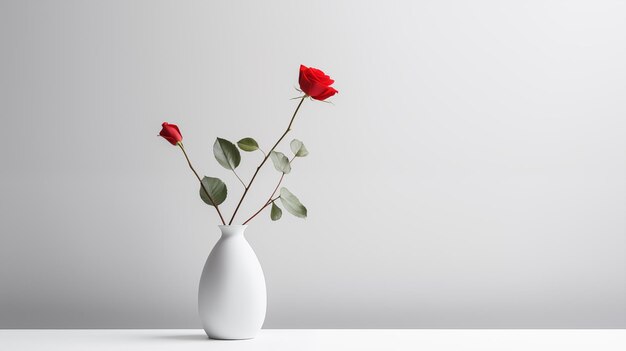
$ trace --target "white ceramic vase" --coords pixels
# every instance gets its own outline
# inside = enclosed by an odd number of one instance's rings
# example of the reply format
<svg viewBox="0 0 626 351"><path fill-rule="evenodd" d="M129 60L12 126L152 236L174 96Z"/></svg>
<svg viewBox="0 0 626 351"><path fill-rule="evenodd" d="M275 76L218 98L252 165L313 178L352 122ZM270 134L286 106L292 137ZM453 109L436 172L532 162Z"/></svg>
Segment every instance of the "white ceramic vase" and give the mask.
<svg viewBox="0 0 626 351"><path fill-rule="evenodd" d="M257 257L244 236L246 225L224 225L219 226L222 235L209 255L204 267L200 280L198 302L199 314L205 331L210 339L229 339L233 340L254 338L260 330L265 318L267 300L265 278L260 264Z"/></svg>

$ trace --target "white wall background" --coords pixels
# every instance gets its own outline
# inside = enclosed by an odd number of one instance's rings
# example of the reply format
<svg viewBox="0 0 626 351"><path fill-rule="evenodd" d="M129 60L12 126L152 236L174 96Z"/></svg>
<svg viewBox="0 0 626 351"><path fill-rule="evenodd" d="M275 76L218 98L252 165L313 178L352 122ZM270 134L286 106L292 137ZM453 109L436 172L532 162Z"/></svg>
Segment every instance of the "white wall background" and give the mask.
<svg viewBox="0 0 626 351"><path fill-rule="evenodd" d="M291 136L303 139L312 154L296 163L285 184L310 208L306 222L286 215L279 223L271 223L266 212L248 229L248 237L265 269L270 299L265 327L392 328L626 327L626 2L618 1L47 1L0 0L0 158L0 328L131 327L201 327L196 314L196 288L204 260L218 237L215 212L199 200L197 186L179 151L156 136L163 120L180 124L189 153L201 171L229 181L231 197L222 209L230 213L241 190L235 179L212 159L211 145L217 135L233 140L252 135L268 148L283 131L294 107L299 63L319 67L332 75L340 92L333 105L306 101ZM242 212L250 213L262 203L277 180L278 172L267 166ZM245 153L241 173L248 178L260 155Z"/></svg>

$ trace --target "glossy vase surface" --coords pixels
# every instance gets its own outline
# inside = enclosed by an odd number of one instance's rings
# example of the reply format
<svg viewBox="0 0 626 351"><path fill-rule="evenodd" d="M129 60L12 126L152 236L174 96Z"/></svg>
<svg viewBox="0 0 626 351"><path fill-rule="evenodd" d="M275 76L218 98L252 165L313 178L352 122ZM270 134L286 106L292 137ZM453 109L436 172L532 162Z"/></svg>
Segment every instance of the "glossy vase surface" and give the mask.
<svg viewBox="0 0 626 351"><path fill-rule="evenodd" d="M250 339L255 337L262 327L265 317L267 300L265 278L260 264L256 255L244 236L246 225L224 225L219 227L221 231L221 236L209 255L204 267L200 280L198 302L199 314L205 331L211 339Z"/></svg>

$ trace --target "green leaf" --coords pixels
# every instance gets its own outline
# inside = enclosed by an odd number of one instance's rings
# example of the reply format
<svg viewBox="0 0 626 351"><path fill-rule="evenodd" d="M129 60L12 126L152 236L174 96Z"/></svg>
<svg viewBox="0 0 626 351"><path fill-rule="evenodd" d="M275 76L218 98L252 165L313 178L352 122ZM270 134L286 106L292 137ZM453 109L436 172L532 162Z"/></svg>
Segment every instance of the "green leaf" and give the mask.
<svg viewBox="0 0 626 351"><path fill-rule="evenodd" d="M280 198L282 203L286 210L296 217L303 218L307 218L307 210L305 206L300 202L296 196L291 193L288 189L282 187L280 191Z"/></svg>
<svg viewBox="0 0 626 351"><path fill-rule="evenodd" d="M273 201L272 204L270 216L272 221L276 221L280 219L282 216L282 211Z"/></svg>
<svg viewBox="0 0 626 351"><path fill-rule="evenodd" d="M206 204L214 206L215 205L219 205L224 202L227 196L227 189L226 185L223 181L218 178L209 177L205 176L202 180L204 187L200 187L200 197ZM204 188L208 191L210 196L215 202L215 204L213 204L205 192Z"/></svg>
<svg viewBox="0 0 626 351"><path fill-rule="evenodd" d="M308 155L309 153L305 146L304 145L300 140L295 139L291 141L290 146L292 151L296 157L304 157Z"/></svg>
<svg viewBox="0 0 626 351"><path fill-rule="evenodd" d="M289 160L284 154L280 152L272 151L270 154L270 158L271 158L275 168L280 172L287 174L291 171L291 168Z"/></svg>
<svg viewBox="0 0 626 351"><path fill-rule="evenodd" d="M251 152L259 149L259 145L258 144L253 138L248 137L242 139L237 142L237 144L241 150L248 152Z"/></svg>
<svg viewBox="0 0 626 351"><path fill-rule="evenodd" d="M230 170L234 170L239 164L241 159L239 151L236 146L229 141L221 138L217 138L213 146L214 155L219 164L225 168Z"/></svg>

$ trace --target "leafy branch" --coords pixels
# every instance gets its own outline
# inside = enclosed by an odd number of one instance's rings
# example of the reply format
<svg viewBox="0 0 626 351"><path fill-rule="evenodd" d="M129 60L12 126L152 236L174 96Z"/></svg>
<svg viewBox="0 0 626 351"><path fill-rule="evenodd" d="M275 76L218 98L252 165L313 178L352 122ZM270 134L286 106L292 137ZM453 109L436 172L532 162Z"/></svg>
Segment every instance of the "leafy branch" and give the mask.
<svg viewBox="0 0 626 351"><path fill-rule="evenodd" d="M250 187L253 183L258 173L262 167L266 162L272 153L278 145L290 131L294 120L299 110L307 95L304 95L301 99L294 112L287 128L274 145L265 156L257 168L249 182L245 188L243 193L238 203L228 224L231 225L241 205L247 194Z"/></svg>

